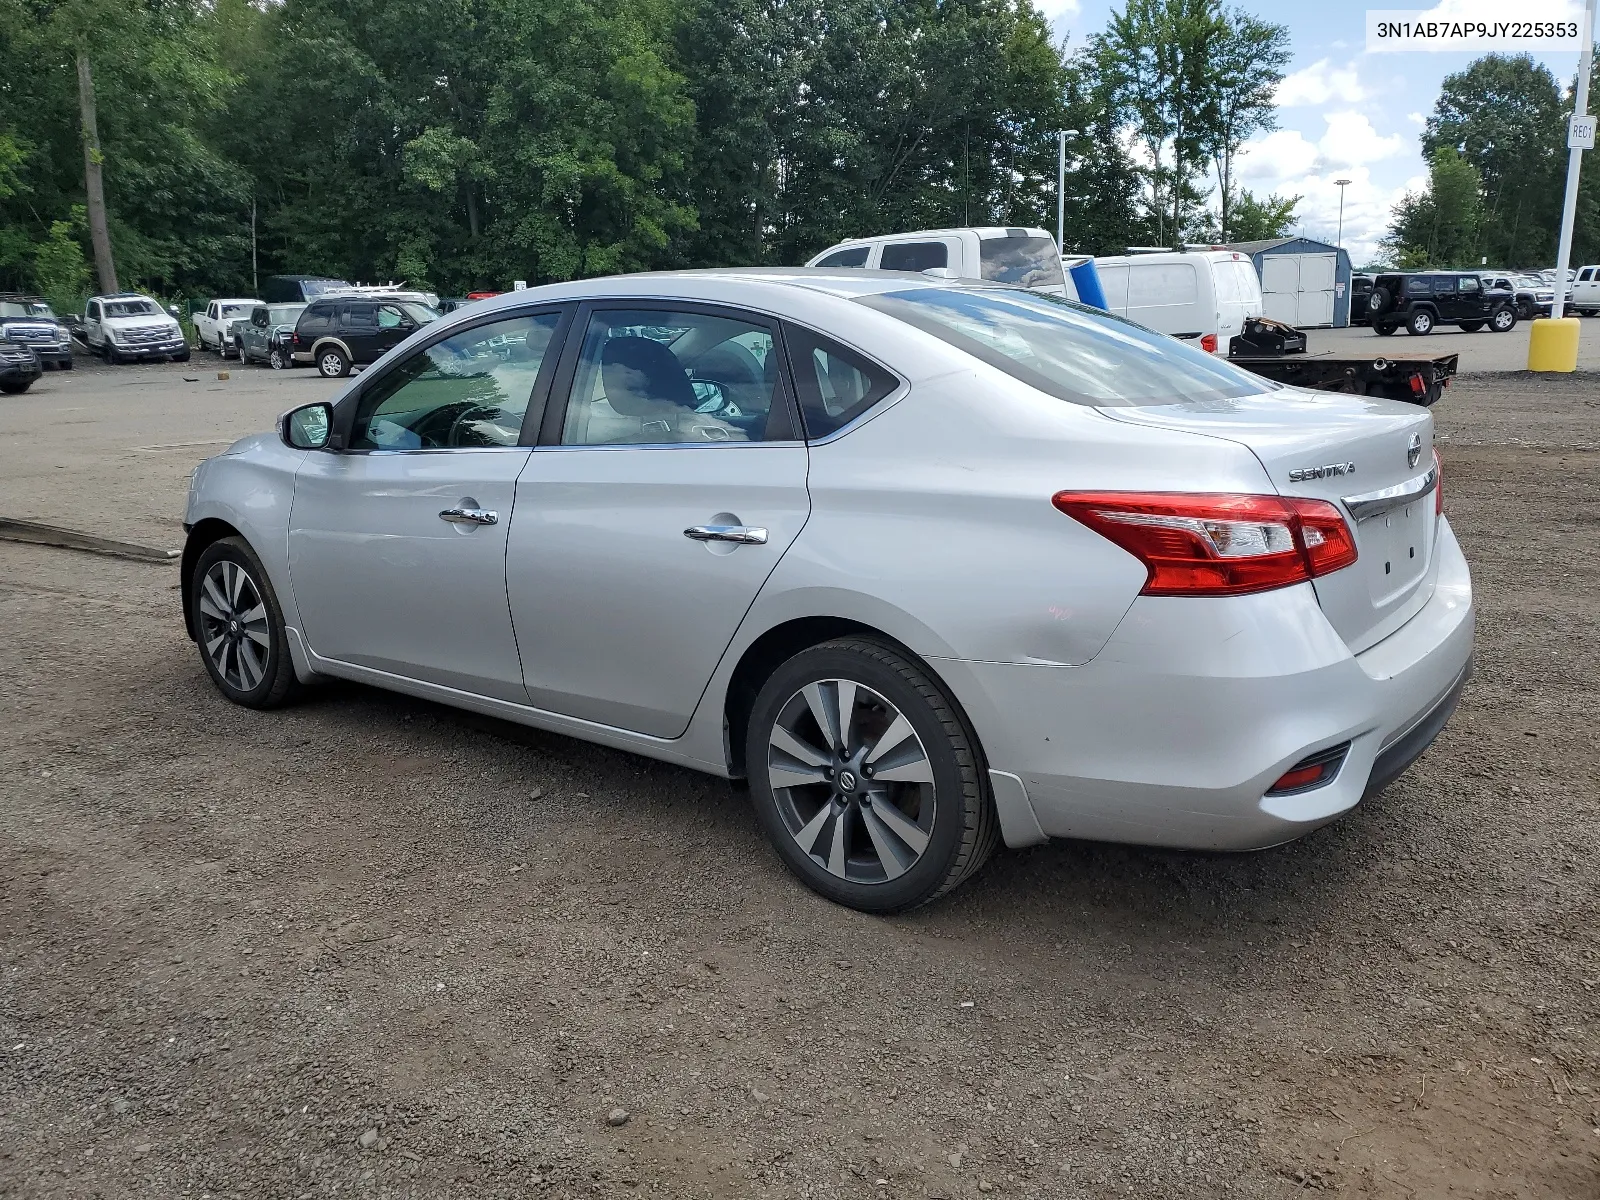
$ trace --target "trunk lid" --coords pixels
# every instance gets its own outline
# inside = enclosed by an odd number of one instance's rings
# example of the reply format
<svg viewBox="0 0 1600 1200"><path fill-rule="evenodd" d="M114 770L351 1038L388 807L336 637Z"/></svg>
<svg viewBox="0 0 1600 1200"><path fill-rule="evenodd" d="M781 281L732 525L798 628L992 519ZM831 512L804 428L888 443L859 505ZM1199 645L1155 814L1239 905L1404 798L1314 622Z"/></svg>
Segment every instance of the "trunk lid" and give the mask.
<svg viewBox="0 0 1600 1200"><path fill-rule="evenodd" d="M1378 398L1285 388L1239 398L1100 409L1113 419L1229 440L1248 448L1261 463L1278 494L1327 500L1339 507L1355 536L1359 556L1355 564L1313 581L1321 609L1354 654L1361 652L1392 633L1427 602L1429 573L1436 529L1435 497L1427 479L1434 466L1432 417L1424 408Z"/></svg>

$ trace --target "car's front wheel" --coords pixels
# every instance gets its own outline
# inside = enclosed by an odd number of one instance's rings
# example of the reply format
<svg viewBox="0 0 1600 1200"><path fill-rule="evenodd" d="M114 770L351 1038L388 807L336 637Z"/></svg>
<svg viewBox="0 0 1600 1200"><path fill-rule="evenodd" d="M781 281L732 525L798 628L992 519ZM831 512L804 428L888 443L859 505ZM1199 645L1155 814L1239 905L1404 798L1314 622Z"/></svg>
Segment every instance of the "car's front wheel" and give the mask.
<svg viewBox="0 0 1600 1200"><path fill-rule="evenodd" d="M289 357L287 352L280 347L274 346L269 350L268 361L272 370L285 370L289 365Z"/></svg>
<svg viewBox="0 0 1600 1200"><path fill-rule="evenodd" d="M940 685L904 652L872 639L844 639L812 647L790 658L766 681L753 706L746 741L747 768L758 817L784 863L810 887L833 901L864 911L888 913L925 903L956 887L983 864L998 842L998 823L975 736Z"/></svg>
<svg viewBox="0 0 1600 1200"><path fill-rule="evenodd" d="M199 555L190 584L193 630L206 670L219 690L234 703L253 708L272 708L291 698L298 685L288 651L282 611L260 560L241 537L228 537L209 544Z"/></svg>
<svg viewBox="0 0 1600 1200"><path fill-rule="evenodd" d="M317 361L319 373L326 378L337 378L346 376L350 373L351 365L349 358L340 349L333 347L328 347L318 352Z"/></svg>

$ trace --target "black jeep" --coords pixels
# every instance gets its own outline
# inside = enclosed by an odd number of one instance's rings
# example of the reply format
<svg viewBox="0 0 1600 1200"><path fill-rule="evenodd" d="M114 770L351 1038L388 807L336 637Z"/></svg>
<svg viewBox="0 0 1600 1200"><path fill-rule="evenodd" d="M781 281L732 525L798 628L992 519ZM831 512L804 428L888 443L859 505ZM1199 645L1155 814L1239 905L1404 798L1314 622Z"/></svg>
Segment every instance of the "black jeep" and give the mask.
<svg viewBox="0 0 1600 1200"><path fill-rule="evenodd" d="M1441 324L1453 324L1470 333L1487 327L1496 332L1507 332L1516 325L1518 317L1514 295L1508 291L1487 288L1478 274L1455 272L1423 272L1377 275L1368 299L1368 320L1378 334L1388 336L1404 325L1412 335L1425 335Z"/></svg>

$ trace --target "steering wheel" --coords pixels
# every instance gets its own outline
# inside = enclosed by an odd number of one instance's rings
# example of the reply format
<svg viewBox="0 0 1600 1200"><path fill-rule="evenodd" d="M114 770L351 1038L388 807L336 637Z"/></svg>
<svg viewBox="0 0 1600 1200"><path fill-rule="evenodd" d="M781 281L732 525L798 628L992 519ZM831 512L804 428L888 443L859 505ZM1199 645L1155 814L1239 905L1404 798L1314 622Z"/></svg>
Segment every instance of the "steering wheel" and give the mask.
<svg viewBox="0 0 1600 1200"><path fill-rule="evenodd" d="M501 406L490 404L470 404L454 418L446 436L445 445L451 447L457 447L464 444L461 438L466 425L470 420L488 419L493 421L503 416L513 419L516 425L520 428L521 420L515 420L514 416ZM470 444L494 446L502 443L484 439L480 436Z"/></svg>

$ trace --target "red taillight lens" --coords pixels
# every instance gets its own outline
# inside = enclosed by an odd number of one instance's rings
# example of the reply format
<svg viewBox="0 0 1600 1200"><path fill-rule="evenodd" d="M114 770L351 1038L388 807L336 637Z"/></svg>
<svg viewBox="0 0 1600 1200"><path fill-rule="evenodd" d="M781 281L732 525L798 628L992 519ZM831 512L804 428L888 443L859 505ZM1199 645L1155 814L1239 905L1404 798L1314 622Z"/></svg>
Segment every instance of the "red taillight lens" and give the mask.
<svg viewBox="0 0 1600 1200"><path fill-rule="evenodd" d="M1423 377L1420 373L1413 373L1410 377L1409 384L1414 395L1421 396L1427 391L1427 385Z"/></svg>
<svg viewBox="0 0 1600 1200"><path fill-rule="evenodd" d="M1055 507L1123 548L1144 563L1149 573L1141 595L1235 595L1264 591L1300 583L1356 562L1357 552L1352 534L1338 510L1326 501L1266 495L1093 492L1060 492L1051 499Z"/></svg>
<svg viewBox="0 0 1600 1200"><path fill-rule="evenodd" d="M1435 487L1435 494L1436 502L1435 507L1436 515L1442 514L1443 508L1442 464L1436 448L1433 452L1434 466L1436 478Z"/></svg>
<svg viewBox="0 0 1600 1200"><path fill-rule="evenodd" d="M1218 343L1217 335L1208 333L1203 336L1200 343L1203 350L1208 353L1215 353L1217 349Z"/></svg>
<svg viewBox="0 0 1600 1200"><path fill-rule="evenodd" d="M1274 792L1282 792L1298 789L1319 781L1327 771L1323 763L1310 766L1297 768L1286 773L1277 780L1269 791Z"/></svg>

